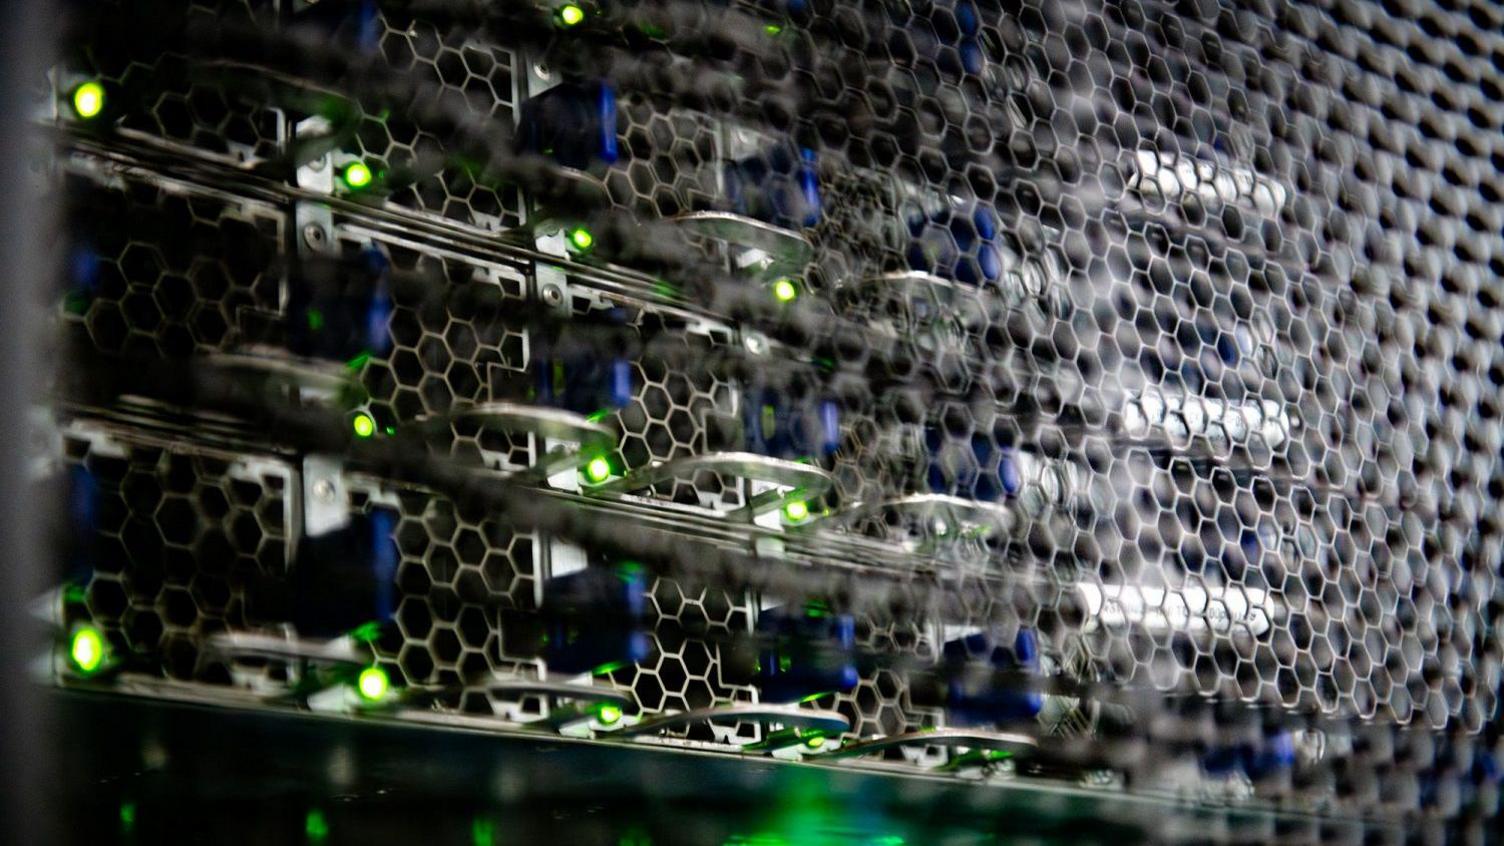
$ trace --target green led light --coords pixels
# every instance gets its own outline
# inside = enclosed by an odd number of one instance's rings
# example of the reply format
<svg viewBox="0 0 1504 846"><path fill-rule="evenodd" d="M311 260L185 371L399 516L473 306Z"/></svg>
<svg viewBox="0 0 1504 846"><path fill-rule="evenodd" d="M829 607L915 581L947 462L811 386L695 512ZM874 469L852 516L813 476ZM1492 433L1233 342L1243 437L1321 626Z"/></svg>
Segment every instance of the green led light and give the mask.
<svg viewBox="0 0 1504 846"><path fill-rule="evenodd" d="M134 829L136 821L137 811L136 805L132 802L127 801L120 804L119 815L120 826L122 833L131 833Z"/></svg>
<svg viewBox="0 0 1504 846"><path fill-rule="evenodd" d="M775 36L781 33L783 28L781 25L775 24L767 24L764 28L765 33L771 36Z"/></svg>
<svg viewBox="0 0 1504 846"><path fill-rule="evenodd" d="M106 651L105 640L100 630L91 626L82 626L75 630L72 636L69 649L69 657L75 668L81 673L88 674L95 672L103 666Z"/></svg>
<svg viewBox="0 0 1504 846"><path fill-rule="evenodd" d="M369 438L373 436L377 428L375 420L369 414L363 413L356 413L352 419L352 428L355 435L360 438Z"/></svg>
<svg viewBox="0 0 1504 846"><path fill-rule="evenodd" d="M587 480L592 484L599 484L607 480L612 475L612 469L609 460L604 457L595 457L586 464L584 471Z"/></svg>
<svg viewBox="0 0 1504 846"><path fill-rule="evenodd" d="M97 116L103 111L105 100L105 91L103 86L97 82L90 81L81 84L74 89L72 96L72 105L75 112L80 118L91 119Z"/></svg>
<svg viewBox="0 0 1504 846"><path fill-rule="evenodd" d="M373 666L362 670L358 677L357 686L359 693L363 699L372 702L377 702L385 697L389 689L389 680L386 672L379 667Z"/></svg>
<svg viewBox="0 0 1504 846"><path fill-rule="evenodd" d="M793 523L801 522L809 517L809 508L807 502L800 500L793 500L784 505L783 510L783 515L786 521Z"/></svg>
<svg viewBox="0 0 1504 846"><path fill-rule="evenodd" d="M772 290L775 299L781 303L789 303L797 299L799 293L797 284L791 279L787 277L782 277L774 282Z"/></svg>
<svg viewBox="0 0 1504 846"><path fill-rule="evenodd" d="M329 826L323 812L317 809L311 809L305 816L305 832L307 839L310 843L322 843L327 840L329 833Z"/></svg>
<svg viewBox="0 0 1504 846"><path fill-rule="evenodd" d="M353 190L360 190L370 185L374 179L374 175L370 167L361 161L356 161L349 164L343 169L341 177L346 186Z"/></svg>
<svg viewBox="0 0 1504 846"><path fill-rule="evenodd" d="M495 826L493 822L483 818L475 818L472 822L472 843L476 846L492 846L495 841Z"/></svg>
<svg viewBox="0 0 1504 846"><path fill-rule="evenodd" d="M591 670L591 674L597 676L608 674L620 669L626 666L626 662L620 661L615 662L610 662L599 665Z"/></svg>
<svg viewBox="0 0 1504 846"><path fill-rule="evenodd" d="M569 243L577 250L582 252L587 251L593 247L594 241L594 236L589 230L582 227L577 227L568 231L567 236Z"/></svg>
<svg viewBox="0 0 1504 846"><path fill-rule="evenodd" d="M623 713L620 707L607 704L601 706L597 713L597 719L601 724L609 726L614 724L621 719Z"/></svg>
<svg viewBox="0 0 1504 846"><path fill-rule="evenodd" d="M820 735L815 735L806 739L805 742L806 747L813 750L821 748L825 743L825 738Z"/></svg>
<svg viewBox="0 0 1504 846"><path fill-rule="evenodd" d="M572 3L562 6L558 11L558 19L564 26L571 27L578 25L584 21L586 17L586 12L581 6Z"/></svg>

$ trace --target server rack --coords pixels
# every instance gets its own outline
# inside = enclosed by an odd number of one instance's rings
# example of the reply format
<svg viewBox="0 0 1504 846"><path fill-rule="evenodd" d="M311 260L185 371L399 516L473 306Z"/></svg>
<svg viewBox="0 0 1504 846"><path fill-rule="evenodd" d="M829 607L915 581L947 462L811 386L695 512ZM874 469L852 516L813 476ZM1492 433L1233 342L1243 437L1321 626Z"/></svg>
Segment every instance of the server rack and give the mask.
<svg viewBox="0 0 1504 846"><path fill-rule="evenodd" d="M384 810L374 797L392 786L466 803L476 841L507 842L486 814L540 802L582 843L992 837L1019 796L1052 796L1070 810L1018 824L1041 836L1078 836L1092 812L1141 835L1232 838L1398 837L1406 824L1481 836L1497 811L1499 440L1499 10L1396 4L1281 5L724 2L504 4L223 1L69 7L57 64L33 82L38 185L62 206L51 309L62 365L50 372L30 478L53 513L49 584L36 612L57 632L48 675L74 709L137 715L139 729L100 744L110 783L136 765L176 778L204 753L203 717L161 718L186 702L345 764L285 754L305 789L274 790L281 816L257 837L345 838L401 820L454 834L421 802ZM685 829L627 807L581 823L581 797L547 777L536 793L499 787L547 770L537 750L566 749L576 769L649 770L661 750L722 756L702 767L755 802L764 760L805 789L878 773L939 790L930 803L887 797L871 822L847 806L812 830L727 810ZM366 738L418 772L409 734L483 738L528 752L481 785L418 786L375 760L368 776L347 760ZM165 824L162 786L124 780L118 835ZM370 816L332 810L345 784Z"/></svg>

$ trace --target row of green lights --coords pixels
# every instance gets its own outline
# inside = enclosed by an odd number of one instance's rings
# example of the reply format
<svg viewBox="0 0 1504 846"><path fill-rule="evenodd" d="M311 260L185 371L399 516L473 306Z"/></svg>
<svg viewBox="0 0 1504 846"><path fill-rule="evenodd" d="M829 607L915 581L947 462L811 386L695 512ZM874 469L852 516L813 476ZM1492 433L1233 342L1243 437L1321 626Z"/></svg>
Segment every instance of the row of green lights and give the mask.
<svg viewBox="0 0 1504 846"><path fill-rule="evenodd" d="M79 118L87 120L95 118L103 113L106 101L106 90L99 81L87 81L76 86L72 91L71 104L75 113ZM376 176L370 165L358 160L345 165L340 174L340 178L347 188L358 191L371 186Z"/></svg>
<svg viewBox="0 0 1504 846"><path fill-rule="evenodd" d="M96 627L89 625L81 625L74 630L69 642L68 657L75 669L86 676L103 668L107 655L107 645L102 632ZM364 668L357 678L357 690L362 698L370 702L379 702L385 698L390 688L390 681L386 672L378 666Z"/></svg>
<svg viewBox="0 0 1504 846"><path fill-rule="evenodd" d="M74 88L71 97L71 102L74 112L83 120L93 119L103 112L106 100L106 92L104 86L96 81L87 81ZM345 166L340 175L344 184L351 190L361 190L371 185L375 177L374 170L365 162L357 160Z"/></svg>

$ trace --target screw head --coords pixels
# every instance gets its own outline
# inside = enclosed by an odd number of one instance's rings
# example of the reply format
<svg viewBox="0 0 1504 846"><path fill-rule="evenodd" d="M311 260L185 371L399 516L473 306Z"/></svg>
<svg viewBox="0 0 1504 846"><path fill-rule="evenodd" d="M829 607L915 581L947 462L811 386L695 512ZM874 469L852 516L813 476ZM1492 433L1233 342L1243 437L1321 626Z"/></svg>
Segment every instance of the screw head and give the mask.
<svg viewBox="0 0 1504 846"><path fill-rule="evenodd" d="M323 227L316 223L310 223L305 226L303 230L303 236L305 244L311 248L320 249L325 245L327 235Z"/></svg>

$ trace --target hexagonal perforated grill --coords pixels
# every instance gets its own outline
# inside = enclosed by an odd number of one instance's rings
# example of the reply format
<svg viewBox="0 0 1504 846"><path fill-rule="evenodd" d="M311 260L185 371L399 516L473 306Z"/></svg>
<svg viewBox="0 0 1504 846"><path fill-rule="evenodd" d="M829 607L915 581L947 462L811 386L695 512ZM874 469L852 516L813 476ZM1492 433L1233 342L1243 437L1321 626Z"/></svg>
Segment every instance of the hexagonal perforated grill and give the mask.
<svg viewBox="0 0 1504 846"><path fill-rule="evenodd" d="M83 584L86 616L104 629L107 638L139 667L150 667L172 679L227 683L228 677L222 657L206 648L209 638L222 631L274 627L281 623L281 608L267 603L266 585L284 580L290 562L295 522L290 510L290 471L278 463L230 453L178 450L144 442L131 443L80 428L65 437L64 447L74 473L87 473L94 499L93 570Z"/></svg>
<svg viewBox="0 0 1504 846"><path fill-rule="evenodd" d="M143 28L142 9L130 3L100 3L93 15L82 19L84 30L75 34L80 52L55 81L62 102L75 85L90 79L104 83L106 116L118 114L121 128L236 162L259 162L279 157L287 136L282 110L266 101L264 90L257 90L231 69L203 66L192 56L187 33L206 27L274 28L278 20L275 4L258 0L206 0L182 4L170 20L155 19ZM67 106L60 102L59 108L68 120ZM136 32L138 37L125 37L125 32Z"/></svg>
<svg viewBox="0 0 1504 846"><path fill-rule="evenodd" d="M515 227L522 222L521 197L515 188L475 181L473 167L455 159L458 151L448 149L447 142L397 110L385 109L363 115L356 128L350 153L360 156L374 169L387 175L394 189L386 199L398 206L494 231ZM448 110L504 128L512 123L516 98L515 53L477 36L470 29L396 13L379 13L374 27L379 31L377 50L391 70L407 78L430 102L429 109Z"/></svg>
<svg viewBox="0 0 1504 846"><path fill-rule="evenodd" d="M80 325L94 346L105 351L182 357L197 352L232 349L243 340L241 316L250 311L276 309L281 295L285 217L275 208L261 203L226 198L181 184L154 186L140 183L106 186L80 175L68 181L69 260L64 270L62 308L68 320Z"/></svg>
<svg viewBox="0 0 1504 846"><path fill-rule="evenodd" d="M534 591L537 577L535 535L518 531L494 516L463 512L447 499L412 492L399 495L401 517L394 534L401 556L396 577L402 598L395 615L395 623L376 644L378 658L395 663L406 685L464 685L499 671L517 668L521 659L511 658L498 628L497 608L535 608Z"/></svg>

